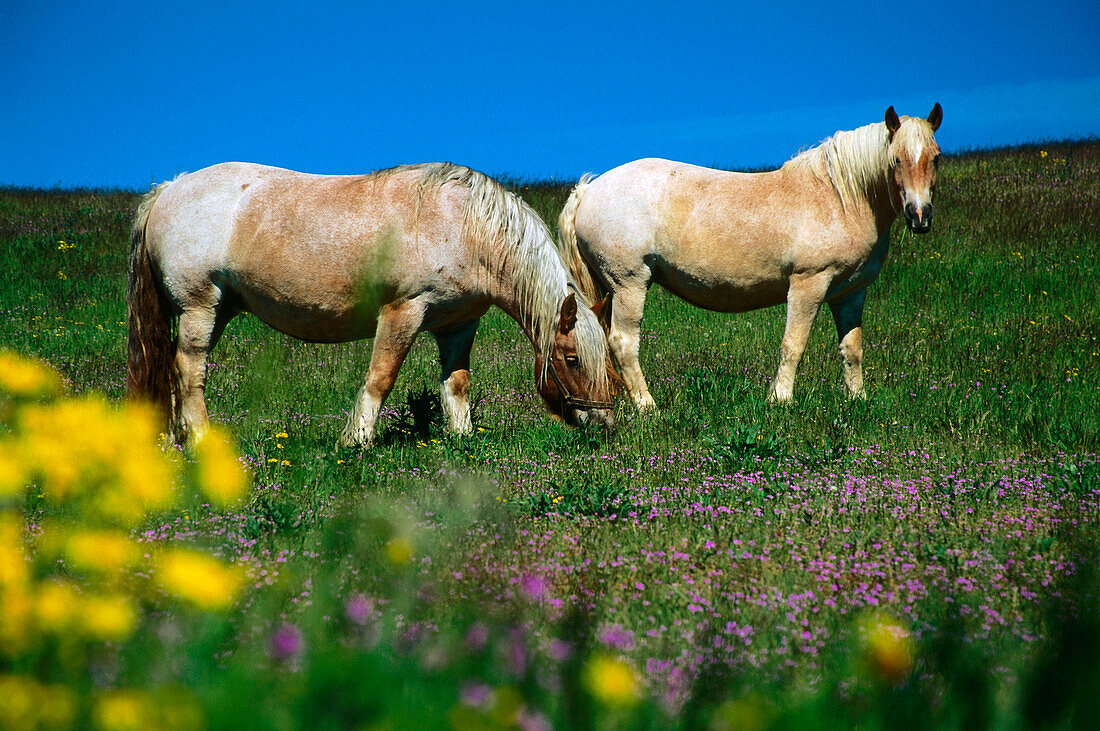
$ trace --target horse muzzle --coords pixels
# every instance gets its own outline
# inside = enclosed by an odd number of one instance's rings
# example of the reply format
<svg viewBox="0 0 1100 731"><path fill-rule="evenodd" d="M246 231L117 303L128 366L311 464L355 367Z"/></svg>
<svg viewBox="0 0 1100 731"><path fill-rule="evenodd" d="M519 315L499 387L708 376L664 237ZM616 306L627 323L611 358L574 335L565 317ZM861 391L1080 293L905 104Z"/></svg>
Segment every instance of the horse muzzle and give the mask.
<svg viewBox="0 0 1100 731"><path fill-rule="evenodd" d="M613 428L616 423L615 413L613 409L592 408L594 409L576 409L573 414L575 423L579 426L589 424L594 424L607 429Z"/></svg>
<svg viewBox="0 0 1100 731"><path fill-rule="evenodd" d="M907 227L912 233L924 234L930 232L933 212L931 204L919 208L911 203L907 203L904 208L904 215Z"/></svg>

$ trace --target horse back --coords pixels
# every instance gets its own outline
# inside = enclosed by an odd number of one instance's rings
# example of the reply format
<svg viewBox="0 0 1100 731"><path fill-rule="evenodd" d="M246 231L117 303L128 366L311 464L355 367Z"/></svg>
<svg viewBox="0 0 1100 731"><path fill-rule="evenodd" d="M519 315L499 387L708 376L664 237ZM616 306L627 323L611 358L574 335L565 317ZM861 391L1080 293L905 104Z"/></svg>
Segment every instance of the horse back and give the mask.
<svg viewBox="0 0 1100 731"><path fill-rule="evenodd" d="M736 173L658 159L645 159L626 164L595 179L590 185L577 212L577 234L591 258L614 279L628 279L631 271L644 265L657 283L699 306L722 311L740 311L778 304L784 300L789 279L795 273L854 268L869 252L875 237L866 238L863 221L855 225L845 216L834 193L815 181L786 169L759 173ZM855 248L851 243L857 238L868 239Z"/></svg>
<svg viewBox="0 0 1100 731"><path fill-rule="evenodd" d="M406 170L355 176L313 175L248 163L224 163L178 178L160 197L152 223L156 257L174 294L182 307L203 305L204 298L231 296L239 309L248 310L281 331L309 340L338 341L371 336L378 307L422 290L423 270L433 265L428 258L452 259L462 231L461 201L456 191L445 190L434 196L417 196L418 171ZM415 245L426 240L430 248Z"/></svg>

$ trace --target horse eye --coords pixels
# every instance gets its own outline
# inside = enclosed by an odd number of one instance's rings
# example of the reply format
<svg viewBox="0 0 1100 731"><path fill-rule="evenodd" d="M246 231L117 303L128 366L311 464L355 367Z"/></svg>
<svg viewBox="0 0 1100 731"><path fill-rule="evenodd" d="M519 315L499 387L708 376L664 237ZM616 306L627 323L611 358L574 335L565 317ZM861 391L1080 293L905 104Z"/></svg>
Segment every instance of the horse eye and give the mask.
<svg viewBox="0 0 1100 731"><path fill-rule="evenodd" d="M572 368L579 368L580 364L578 357L570 355L565 357L565 361L568 366Z"/></svg>

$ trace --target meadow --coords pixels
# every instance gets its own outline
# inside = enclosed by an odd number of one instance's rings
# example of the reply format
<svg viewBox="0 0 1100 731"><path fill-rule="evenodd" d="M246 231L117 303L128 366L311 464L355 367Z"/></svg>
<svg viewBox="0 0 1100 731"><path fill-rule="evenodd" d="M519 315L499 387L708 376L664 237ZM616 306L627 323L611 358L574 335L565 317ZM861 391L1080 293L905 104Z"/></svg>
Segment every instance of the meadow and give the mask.
<svg viewBox="0 0 1100 731"><path fill-rule="evenodd" d="M196 490L132 528L141 545L198 547L242 568L249 579L230 608L212 612L166 608L145 600L133 634L89 648L83 662L65 664L62 649L45 645L22 657L0 650L0 686L17 676L74 688L69 724L124 728L127 718L165 727L620 727L1084 727L1100 719L1100 574L1095 574L1100 531L1100 143L1090 140L948 155L940 169L932 233L920 237L895 224L887 266L870 290L864 324L866 401L846 400L832 321L819 315L788 407L765 402L783 331L783 307L734 316L698 310L655 288L648 299L640 358L660 413L641 420L623 397L616 430L571 429L550 420L534 388L533 353L514 322L495 309L482 320L472 359L475 434L463 438L442 431L435 344L419 338L383 411L374 447L357 452L333 446L369 364L370 342L321 346L289 339L246 315L232 321L210 362L207 397L212 418L230 431L253 478L250 498L226 511ZM98 392L121 402L125 384L127 231L139 197L132 191L0 190L0 347L45 361L62 374L70 394ZM511 179L508 183L554 227L569 184ZM32 534L53 510L32 487L18 503ZM102 712L104 698L134 688L129 716ZM167 694L185 699L186 712L149 719ZM23 428L5 405L2 437Z"/></svg>

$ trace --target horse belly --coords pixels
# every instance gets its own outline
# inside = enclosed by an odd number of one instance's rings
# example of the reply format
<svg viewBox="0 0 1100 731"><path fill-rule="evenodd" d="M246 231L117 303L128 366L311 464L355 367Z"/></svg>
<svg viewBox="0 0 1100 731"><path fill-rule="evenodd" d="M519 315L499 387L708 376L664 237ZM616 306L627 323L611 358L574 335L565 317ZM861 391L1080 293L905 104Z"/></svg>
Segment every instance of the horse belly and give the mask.
<svg viewBox="0 0 1100 731"><path fill-rule="evenodd" d="M238 293L246 311L250 312L267 325L298 339L310 342L335 343L374 337L380 303L367 301L357 302L353 301L315 300L308 302L295 302L282 297L275 298L254 292Z"/></svg>
<svg viewBox="0 0 1100 731"><path fill-rule="evenodd" d="M663 266L654 268L654 281L674 294L699 307L718 312L744 312L775 305L785 302L789 283L785 277L756 277L749 275L726 272L702 272Z"/></svg>

